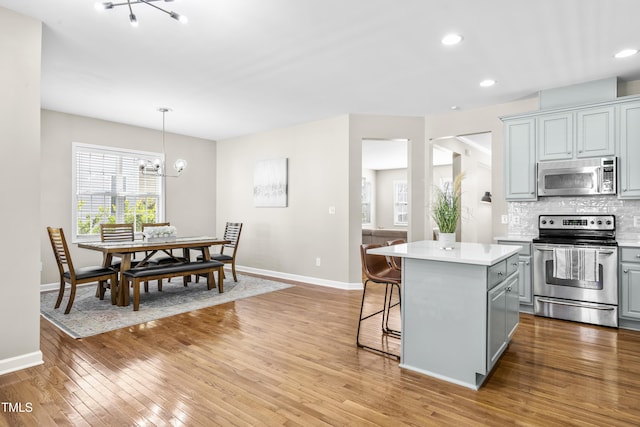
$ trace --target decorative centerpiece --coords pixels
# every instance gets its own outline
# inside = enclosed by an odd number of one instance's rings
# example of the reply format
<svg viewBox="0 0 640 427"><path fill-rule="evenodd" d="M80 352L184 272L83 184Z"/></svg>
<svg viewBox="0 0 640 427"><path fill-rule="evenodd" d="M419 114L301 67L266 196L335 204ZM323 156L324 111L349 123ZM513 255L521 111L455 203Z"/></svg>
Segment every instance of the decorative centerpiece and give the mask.
<svg viewBox="0 0 640 427"><path fill-rule="evenodd" d="M439 230L438 240L442 245L442 249L450 249L454 247L456 236L456 229L461 213L461 185L464 175L460 174L453 180L453 185L446 183L443 188L435 187L434 200L432 211L433 218Z"/></svg>
<svg viewBox="0 0 640 427"><path fill-rule="evenodd" d="M170 242L176 240L177 232L175 226L150 226L152 227L147 227L143 230L143 234L145 238L148 242Z"/></svg>

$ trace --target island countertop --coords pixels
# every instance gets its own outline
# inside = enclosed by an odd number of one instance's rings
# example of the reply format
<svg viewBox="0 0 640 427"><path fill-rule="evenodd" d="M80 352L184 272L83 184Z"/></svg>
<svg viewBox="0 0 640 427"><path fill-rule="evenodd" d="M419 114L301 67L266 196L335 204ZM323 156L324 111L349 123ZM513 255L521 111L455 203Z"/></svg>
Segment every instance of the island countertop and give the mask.
<svg viewBox="0 0 640 427"><path fill-rule="evenodd" d="M490 266L519 252L521 246L460 242L456 242L451 249L442 249L442 243L437 241L427 240L382 247L368 250L369 253L395 257L419 259L457 263L472 264Z"/></svg>

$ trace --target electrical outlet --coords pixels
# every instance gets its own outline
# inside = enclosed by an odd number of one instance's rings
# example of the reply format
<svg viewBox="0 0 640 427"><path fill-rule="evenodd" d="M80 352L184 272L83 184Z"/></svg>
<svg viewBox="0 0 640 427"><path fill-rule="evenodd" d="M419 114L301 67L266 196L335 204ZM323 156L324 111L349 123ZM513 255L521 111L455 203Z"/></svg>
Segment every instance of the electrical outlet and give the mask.
<svg viewBox="0 0 640 427"><path fill-rule="evenodd" d="M507 224L509 223L508 216L509 215L501 215L501 224Z"/></svg>
<svg viewBox="0 0 640 427"><path fill-rule="evenodd" d="M335 206L330 206L329 209L329 214L331 215L335 215L336 211L336 210Z"/></svg>
<svg viewBox="0 0 640 427"><path fill-rule="evenodd" d="M318 257L316 259L316 266L319 266L317 267L321 266L321 259L322 258Z"/></svg>
<svg viewBox="0 0 640 427"><path fill-rule="evenodd" d="M513 224L518 225L520 224L520 217L518 216L512 216L511 221Z"/></svg>
<svg viewBox="0 0 640 427"><path fill-rule="evenodd" d="M640 216L634 216L633 219L633 226L636 228L640 228Z"/></svg>

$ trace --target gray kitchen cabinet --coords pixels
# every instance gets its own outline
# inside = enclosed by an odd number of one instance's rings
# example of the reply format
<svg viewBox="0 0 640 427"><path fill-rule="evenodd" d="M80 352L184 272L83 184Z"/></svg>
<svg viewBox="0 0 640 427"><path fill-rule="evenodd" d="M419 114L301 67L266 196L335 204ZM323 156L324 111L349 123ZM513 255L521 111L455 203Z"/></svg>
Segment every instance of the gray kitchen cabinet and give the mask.
<svg viewBox="0 0 640 427"><path fill-rule="evenodd" d="M640 321L640 248L634 247L620 247L620 287L619 302L620 306L619 315L620 319L626 319Z"/></svg>
<svg viewBox="0 0 640 427"><path fill-rule="evenodd" d="M577 131L576 132L576 158L591 157L601 157L612 156L616 154L615 139L615 106L600 107L581 109L576 112Z"/></svg>
<svg viewBox="0 0 640 427"><path fill-rule="evenodd" d="M620 125L619 170L619 175L620 179L619 186L618 198L623 199L636 199L640 198L640 169L638 166L638 159L640 159L640 101L621 104L619 107Z"/></svg>
<svg viewBox="0 0 640 427"><path fill-rule="evenodd" d="M540 115L537 119L538 130L537 137L538 161L556 160L610 156L615 155L615 106L602 106Z"/></svg>
<svg viewBox="0 0 640 427"><path fill-rule="evenodd" d="M532 286L532 271L531 264L532 260L531 251L531 243L524 241L498 239L497 243L500 244L521 246L522 248L519 253L517 270L519 275L519 302L521 306L520 311L532 313L533 309Z"/></svg>
<svg viewBox="0 0 640 427"><path fill-rule="evenodd" d="M505 199L510 200L531 201L536 199L536 179L535 172L536 168L535 147L535 118L525 118L527 119L504 120L505 128Z"/></svg>
<svg viewBox="0 0 640 427"><path fill-rule="evenodd" d="M574 115L572 112L557 113L544 115L537 117L537 127L538 131L537 135L538 161L570 159L573 157L574 129L573 119Z"/></svg>
<svg viewBox="0 0 640 427"><path fill-rule="evenodd" d="M489 372L509 344L512 336L516 329L519 322L519 307L518 274L514 269L512 274L507 276L501 281L487 292L488 327L487 336L487 369ZM506 271L506 264L509 260L491 267L489 273L489 284L492 280L491 269L501 268Z"/></svg>

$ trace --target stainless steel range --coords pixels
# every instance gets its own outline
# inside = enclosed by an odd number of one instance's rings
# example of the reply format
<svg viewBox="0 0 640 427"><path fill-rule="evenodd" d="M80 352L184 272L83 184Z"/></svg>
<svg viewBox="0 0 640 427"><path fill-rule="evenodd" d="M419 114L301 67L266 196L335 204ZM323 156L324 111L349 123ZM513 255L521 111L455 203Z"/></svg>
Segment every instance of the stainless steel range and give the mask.
<svg viewBox="0 0 640 427"><path fill-rule="evenodd" d="M618 260L617 243L615 239L615 215L540 215L539 220L539 237L533 239L534 255L534 311L535 315L613 327L618 327Z"/></svg>

